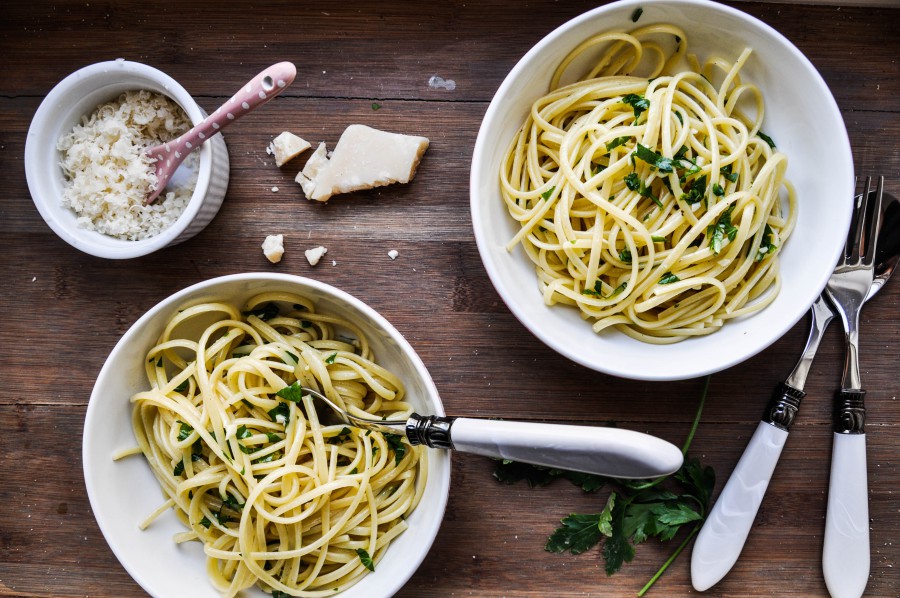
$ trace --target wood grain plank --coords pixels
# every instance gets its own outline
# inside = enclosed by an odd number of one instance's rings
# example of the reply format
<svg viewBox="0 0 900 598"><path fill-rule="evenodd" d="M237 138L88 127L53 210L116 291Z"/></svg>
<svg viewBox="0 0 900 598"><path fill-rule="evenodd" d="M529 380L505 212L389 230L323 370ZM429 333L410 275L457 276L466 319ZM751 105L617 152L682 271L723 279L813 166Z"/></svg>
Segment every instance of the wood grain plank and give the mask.
<svg viewBox="0 0 900 598"><path fill-rule="evenodd" d="M421 3L354 3L270 1L248 9L244 3L220 2L215 15L191 27L192 15L205 14L206 3L201 0L172 3L75 2L70 0L49 4L12 0L0 25L0 56L14 57L17 65L0 83L0 95L41 96L71 71L102 59L124 58L150 64L172 75L196 96L227 96L267 64L288 59L298 64L298 82L287 91L288 95L376 100L408 99L488 101L514 63L545 35L564 22L604 2L533 2L524 10L514 10L504 1ZM821 72L841 106L896 111L900 100L900 67L895 60L900 44L892 24L900 21L900 10L887 8L818 6L739 2L734 5L769 24L797 45ZM432 74L456 81L453 92L427 85ZM852 50L868 40L878 40L859 55ZM42 71L46 74L38 79L31 74Z"/></svg>

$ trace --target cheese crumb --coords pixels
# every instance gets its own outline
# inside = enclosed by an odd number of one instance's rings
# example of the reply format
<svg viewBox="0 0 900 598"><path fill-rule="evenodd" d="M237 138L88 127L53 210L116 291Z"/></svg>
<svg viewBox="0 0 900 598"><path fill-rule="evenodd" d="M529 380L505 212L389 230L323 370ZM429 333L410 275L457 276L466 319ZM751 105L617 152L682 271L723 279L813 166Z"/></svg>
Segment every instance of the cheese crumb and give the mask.
<svg viewBox="0 0 900 598"><path fill-rule="evenodd" d="M267 153L274 155L277 167L279 167L291 160L311 147L311 144L303 139L289 132L285 131L276 137L267 148Z"/></svg>
<svg viewBox="0 0 900 598"><path fill-rule="evenodd" d="M349 125L341 136L330 158L326 158L324 144L320 145L297 178L309 200L326 201L333 195L398 183L408 183L414 176L419 163L429 144L428 138L386 132L362 125Z"/></svg>
<svg viewBox="0 0 900 598"><path fill-rule="evenodd" d="M327 251L328 250L324 246L320 246L311 249L305 250L305 255L307 259L311 266L316 266Z"/></svg>
<svg viewBox="0 0 900 598"><path fill-rule="evenodd" d="M394 260L399 256L399 252L396 250L391 249L388 253L388 257L389 255L390 259Z"/></svg>
<svg viewBox="0 0 900 598"><path fill-rule="evenodd" d="M279 191L279 187L275 186L274 185L271 189L271 190L273 193L277 193Z"/></svg>
<svg viewBox="0 0 900 598"><path fill-rule="evenodd" d="M282 233L277 235L268 235L261 247L266 258L273 263L278 263L281 259L284 253L283 237Z"/></svg>

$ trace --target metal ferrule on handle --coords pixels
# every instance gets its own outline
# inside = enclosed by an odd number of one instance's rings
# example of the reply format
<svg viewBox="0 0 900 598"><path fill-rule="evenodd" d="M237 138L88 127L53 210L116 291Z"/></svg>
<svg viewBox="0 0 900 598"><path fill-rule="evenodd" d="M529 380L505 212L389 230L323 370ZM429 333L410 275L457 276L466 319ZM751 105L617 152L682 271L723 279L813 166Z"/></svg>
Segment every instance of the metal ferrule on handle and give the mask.
<svg viewBox="0 0 900 598"><path fill-rule="evenodd" d="M414 413L406 422L406 437L413 446L422 444L432 448L452 449L453 447L450 436L450 428L455 418L451 417L431 416L422 416Z"/></svg>
<svg viewBox="0 0 900 598"><path fill-rule="evenodd" d="M834 407L833 420L834 432L838 434L864 434L866 412L864 402L866 391L861 389L842 389L836 392Z"/></svg>
<svg viewBox="0 0 900 598"><path fill-rule="evenodd" d="M762 419L765 422L787 432L790 428L798 413L801 401L805 397L806 393L782 381L775 389L768 405Z"/></svg>

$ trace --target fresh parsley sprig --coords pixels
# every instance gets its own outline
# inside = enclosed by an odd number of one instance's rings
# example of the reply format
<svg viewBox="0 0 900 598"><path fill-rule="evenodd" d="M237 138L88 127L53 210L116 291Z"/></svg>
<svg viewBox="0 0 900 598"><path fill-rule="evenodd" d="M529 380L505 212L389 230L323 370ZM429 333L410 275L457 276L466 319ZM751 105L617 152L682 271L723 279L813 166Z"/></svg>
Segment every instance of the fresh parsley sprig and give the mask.
<svg viewBox="0 0 900 598"><path fill-rule="evenodd" d="M624 480L505 461L499 462L493 475L499 482L511 484L524 479L530 486L544 486L557 479L566 479L587 492L596 492L609 485L612 489L601 512L594 514L572 514L561 520L561 525L548 539L544 549L550 552L581 554L602 543L601 551L607 575L612 575L635 557L635 547L651 537L670 542L687 525L691 529L671 555L637 595L642 597L664 573L699 531L708 513L711 496L716 481L712 467L704 466L696 459L686 459L681 469L673 475L649 480ZM681 452L686 455L698 427L707 395L710 381L709 375L705 380L697 412Z"/></svg>

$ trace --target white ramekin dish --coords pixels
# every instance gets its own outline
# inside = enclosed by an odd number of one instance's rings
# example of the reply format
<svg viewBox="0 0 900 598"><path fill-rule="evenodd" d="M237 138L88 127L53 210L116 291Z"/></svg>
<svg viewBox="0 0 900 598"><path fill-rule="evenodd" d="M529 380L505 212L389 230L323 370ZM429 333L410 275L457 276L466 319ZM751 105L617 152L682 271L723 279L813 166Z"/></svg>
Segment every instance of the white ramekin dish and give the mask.
<svg viewBox="0 0 900 598"><path fill-rule="evenodd" d="M221 134L211 138L200 147L199 176L191 199L184 211L172 225L154 237L137 241L123 240L79 227L74 212L61 204L65 181L57 148L58 140L100 104L112 100L125 91L143 89L160 93L169 97L182 106L194 126L207 116L185 89L171 77L155 68L139 63L118 59L84 67L65 78L50 91L35 113L27 135L25 151L25 167L28 186L35 205L46 222L57 235L72 246L88 254L111 259L134 258L185 241L200 232L214 218L224 199L229 177L229 160L227 148Z"/></svg>
<svg viewBox="0 0 900 598"><path fill-rule="evenodd" d="M839 108L815 67L792 43L768 25L736 9L705 0L623 0L592 10L560 26L540 41L515 65L496 93L484 117L474 148L470 184L470 206L478 250L491 281L510 310L533 334L557 352L590 369L626 378L649 380L687 379L719 371L746 360L772 344L800 320L821 292L836 263L848 229L854 194L853 162L848 137ZM740 76L761 88L766 106L764 130L776 138L778 149L788 156L787 177L796 188L799 206L797 226L780 254L783 287L774 302L759 312L730 322L715 333L669 345L650 345L611 329L597 335L574 307L545 305L538 287L534 266L520 246L509 252L504 248L518 230L500 194L499 170L507 148L535 100L547 93L553 70L574 47L594 34L611 30L629 30L657 22L674 23L686 32L689 50L702 59L712 54L735 58L748 45L754 50ZM637 24L632 20L638 9L642 9Z"/></svg>
<svg viewBox="0 0 900 598"><path fill-rule="evenodd" d="M186 529L170 509L143 532L137 525L164 502L164 495L148 464L140 454L113 462L112 454L137 444L131 426L131 395L147 388L144 359L170 317L180 309L206 301L221 301L240 306L259 292L278 291L300 294L312 299L321 313L340 314L357 325L367 337L378 363L399 376L406 386L408 400L418 413L444 415L442 403L430 375L410 344L387 320L357 298L324 283L292 275L247 273L221 277L195 284L161 301L135 322L113 348L98 377L88 404L83 437L83 465L87 491L95 518L108 543L123 566L148 593L157 598L179 598L187 592L194 598L220 598L206 576L205 554L199 541L176 545L172 536ZM399 590L421 564L438 533L447 502L450 480L450 452L428 448L428 478L421 502L406 520L409 527L393 541L374 571L339 595L343 598L387 598ZM246 598L268 598L260 589L242 592Z"/></svg>

